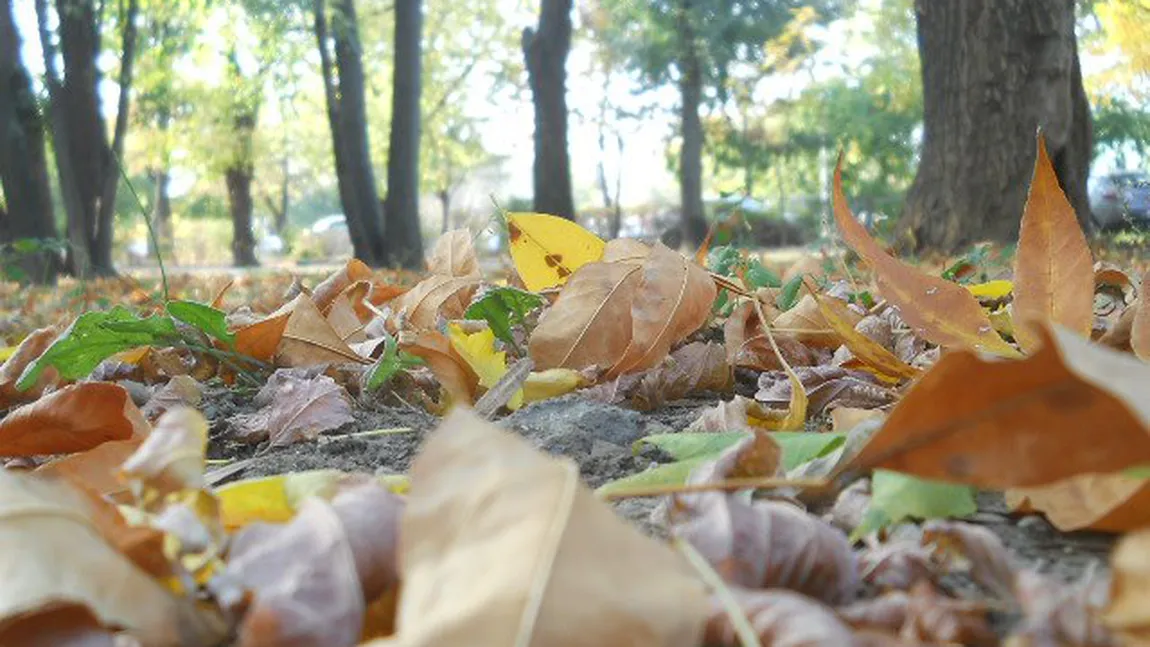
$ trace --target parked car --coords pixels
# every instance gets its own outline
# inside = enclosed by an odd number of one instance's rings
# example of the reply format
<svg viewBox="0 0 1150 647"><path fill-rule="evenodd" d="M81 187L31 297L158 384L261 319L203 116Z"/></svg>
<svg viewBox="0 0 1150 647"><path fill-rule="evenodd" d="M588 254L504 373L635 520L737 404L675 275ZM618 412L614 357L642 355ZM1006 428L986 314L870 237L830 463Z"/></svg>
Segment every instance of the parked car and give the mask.
<svg viewBox="0 0 1150 647"><path fill-rule="evenodd" d="M343 214L334 214L319 218L308 230L308 236L314 240L319 253L326 259L346 259L354 255L346 218Z"/></svg>
<svg viewBox="0 0 1150 647"><path fill-rule="evenodd" d="M1089 202L1096 224L1102 229L1114 228L1127 224L1150 224L1150 176L1141 171L1128 171L1099 176L1091 179L1089 190Z"/></svg>

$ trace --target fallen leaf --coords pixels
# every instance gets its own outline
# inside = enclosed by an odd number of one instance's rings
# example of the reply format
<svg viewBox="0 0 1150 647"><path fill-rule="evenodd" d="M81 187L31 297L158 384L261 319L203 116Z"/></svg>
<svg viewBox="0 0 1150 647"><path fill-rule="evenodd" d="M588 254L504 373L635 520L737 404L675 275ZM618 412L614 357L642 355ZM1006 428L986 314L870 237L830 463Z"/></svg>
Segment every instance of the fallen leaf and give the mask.
<svg viewBox="0 0 1150 647"><path fill-rule="evenodd" d="M425 330L416 332L404 331L399 338L399 349L424 360L442 387L454 402L470 404L475 401L479 380L473 369L456 351L447 337L436 331Z"/></svg>
<svg viewBox="0 0 1150 647"><path fill-rule="evenodd" d="M922 477L998 489L1042 485L1085 473L1107 473L1150 462L1150 437L1147 433L1150 405L1143 388L1150 380L1150 368L1138 360L1084 340L1073 333L1056 329L1045 333L1045 344L1029 357L1014 361L985 360L964 349L948 353L908 391L876 434L847 468L879 467Z"/></svg>
<svg viewBox="0 0 1150 647"><path fill-rule="evenodd" d="M280 344L289 319L292 313L290 302L272 314L255 322L245 324L235 330L236 352L262 361L269 362L273 359Z"/></svg>
<svg viewBox="0 0 1150 647"><path fill-rule="evenodd" d="M463 228L449 231L442 234L438 239L427 260L428 271L433 274L454 277L480 277L479 265L472 239L472 234L468 229Z"/></svg>
<svg viewBox="0 0 1150 647"><path fill-rule="evenodd" d="M120 477L120 467L139 447L143 441L143 436L126 440L105 442L94 448L55 459L38 467L36 471L47 476L63 478L117 501L130 491L128 486Z"/></svg>
<svg viewBox="0 0 1150 647"><path fill-rule="evenodd" d="M316 305L308 295L301 294L288 304L291 313L288 317L275 353L276 364L289 367L308 367L328 363L349 362L363 364L371 363L353 351L325 319Z"/></svg>
<svg viewBox="0 0 1150 647"><path fill-rule="evenodd" d="M315 498L306 499L297 515L284 526L256 524L243 529L233 540L225 573L239 581L252 592L254 598L237 631L240 647L268 647L288 644L342 647L358 644L367 604L397 584L397 549L402 500L378 485L369 482L338 492L330 502Z"/></svg>
<svg viewBox="0 0 1150 647"><path fill-rule="evenodd" d="M310 497L329 499L343 486L347 485L352 476L342 471L330 469L286 473L265 477L246 479L221 486L213 492L219 501L220 519L226 530L233 531L254 522L277 523L286 523L294 517L303 501Z"/></svg>
<svg viewBox="0 0 1150 647"><path fill-rule="evenodd" d="M815 416L832 407L855 407L873 409L891 404L898 398L898 392L879 383L871 373L825 365L809 367L796 367L795 373L806 394L808 415ZM793 390L793 380L780 370L760 373L755 400L767 408L778 409L790 406Z"/></svg>
<svg viewBox="0 0 1150 647"><path fill-rule="evenodd" d="M995 594L1001 600L1009 600L1013 595L1017 568L1012 562L1010 555L999 536L986 527L962 522L934 520L923 525L922 543L931 547L937 561L949 563L951 573L961 572L955 563L960 561L967 563L972 581Z"/></svg>
<svg viewBox="0 0 1150 647"><path fill-rule="evenodd" d="M0 421L0 456L26 456L80 452L91 449L105 442L147 436L149 425L124 388L118 385L104 382L89 382L65 387L13 411Z"/></svg>
<svg viewBox="0 0 1150 647"><path fill-rule="evenodd" d="M127 481L139 483L143 488L160 496L186 490L199 490L205 487L204 471L206 463L206 449L208 437L208 423L202 415L193 409L184 407L170 410L160 417L155 428L139 447L121 466L122 478Z"/></svg>
<svg viewBox="0 0 1150 647"><path fill-rule="evenodd" d="M177 375L155 391L141 410L144 416L150 420L154 420L167 410L180 406L198 407L202 399L203 391L201 383L187 375Z"/></svg>
<svg viewBox="0 0 1150 647"><path fill-rule="evenodd" d="M862 523L852 534L852 538L860 538L908 519L928 519L962 517L978 512L972 487L921 479L889 470L875 470L871 479L871 501Z"/></svg>
<svg viewBox="0 0 1150 647"><path fill-rule="evenodd" d="M523 385L523 398L525 403L533 402L561 396L585 385L586 381L582 374L571 369L558 368L530 373Z"/></svg>
<svg viewBox="0 0 1150 647"><path fill-rule="evenodd" d="M883 376L897 380L908 380L917 377L920 371L904 362L880 344L856 330L850 322L850 311L844 302L833 298L821 298L817 295L812 295L825 321L838 335L854 356Z"/></svg>
<svg viewBox="0 0 1150 647"><path fill-rule="evenodd" d="M779 357L774 351L762 329L753 302L745 301L735 307L724 325L724 340L728 361L734 367L742 367L762 371L782 369L782 363ZM815 365L821 363L823 357L789 334L777 333L775 339L786 362L794 367Z"/></svg>
<svg viewBox="0 0 1150 647"><path fill-rule="evenodd" d="M495 336L493 330L489 328L470 334L465 333L458 324L452 323L447 326L448 336L454 349L472 369L478 377L479 386L489 389L498 384L508 370L505 351L495 351ZM507 407L512 410L516 410L522 406L524 398L521 388L507 401Z"/></svg>
<svg viewBox="0 0 1150 647"><path fill-rule="evenodd" d="M7 408L19 403L34 400L42 394L45 388L58 377L54 369L44 372L33 385L24 391L17 390L16 384L24 370L44 352L56 339L59 331L55 326L49 326L32 332L17 346L11 356L6 359L0 369L0 408Z"/></svg>
<svg viewBox="0 0 1150 647"><path fill-rule="evenodd" d="M1144 644L1150 640L1150 530L1145 529L1123 537L1114 550L1110 559L1111 573L1110 599L1105 610L1105 624L1123 638L1124 644Z"/></svg>
<svg viewBox="0 0 1150 647"><path fill-rule="evenodd" d="M509 213L506 218L509 237L509 250L519 276L528 290L535 292L564 284L575 272L585 265L599 260L604 256L605 243L595 235L571 221L551 215L532 213Z"/></svg>
<svg viewBox="0 0 1150 647"><path fill-rule="evenodd" d="M841 406L830 410L829 414L831 419L831 430L835 432L846 432L865 421L872 420L880 420L886 417L886 413L880 410Z"/></svg>
<svg viewBox="0 0 1150 647"><path fill-rule="evenodd" d="M740 587L732 587L730 591L749 621L762 645L774 647L836 647L856 644L853 633L831 609L808 597L784 590L750 590ZM725 608L713 601L704 636L705 644L720 647L745 647Z"/></svg>
<svg viewBox="0 0 1150 647"><path fill-rule="evenodd" d="M998 638L989 625L987 607L982 602L950 598L940 593L934 585L926 580L913 585L908 593L896 592L874 599L860 602L845 610L840 610L840 615L857 628L882 629L895 632L903 639L914 645L930 644L961 645L990 647L998 645Z"/></svg>
<svg viewBox="0 0 1150 647"><path fill-rule="evenodd" d="M707 609L702 586L679 555L666 546L640 534L580 484L577 465L542 454L517 436L487 423L458 408L429 436L411 468L411 485L400 538L402 591L398 620L398 642L406 647L465 644L478 646L533 645L557 646L631 644L694 647L700 638Z"/></svg>
<svg viewBox="0 0 1150 647"><path fill-rule="evenodd" d="M892 257L875 242L851 212L843 192L841 174L841 155L834 174L833 192L834 216L844 240L873 270L882 296L899 308L900 314L918 335L940 346L975 349L1007 357L1017 357L1020 353L998 335L994 330L990 320L977 301L966 288L941 278L929 275Z"/></svg>
<svg viewBox="0 0 1150 647"><path fill-rule="evenodd" d="M1131 350L1140 358L1146 361L1150 361L1150 270L1142 278L1139 298L1136 304L1129 306L1136 309L1132 323L1130 341Z"/></svg>
<svg viewBox="0 0 1150 647"><path fill-rule="evenodd" d="M615 380L586 389L582 393L585 397L613 404L627 402L633 408L643 411L650 411L658 408L667 402L687 397L692 394L704 391L723 393L731 390L734 378L730 367L726 362L724 349L715 343L693 342L675 350L658 365L642 372L621 376Z"/></svg>
<svg viewBox="0 0 1150 647"><path fill-rule="evenodd" d="M1007 504L1014 510L1025 506L1028 510L1042 512L1056 528L1065 532L1088 529L1105 532L1125 532L1140 529L1150 523L1150 483L1147 479L1117 474L1083 474L1037 487L1009 489L1005 492Z"/></svg>
<svg viewBox="0 0 1150 647"><path fill-rule="evenodd" d="M529 352L538 369L559 368L581 369L592 366L612 367L628 346L632 332L631 306L636 291L641 282L641 266L625 263L594 263L582 266L564 287L556 303L543 314L529 341Z"/></svg>
<svg viewBox="0 0 1150 647"><path fill-rule="evenodd" d="M1014 284L1011 280L992 280L987 282L966 286L969 292L985 305L985 302L998 302L1013 294Z"/></svg>
<svg viewBox="0 0 1150 647"><path fill-rule="evenodd" d="M841 337L831 326L821 311L818 301L811 293L803 295L795 306L777 315L771 323L772 327L779 330L777 335L791 337L807 345L831 349L837 348L843 341ZM841 316L852 330L862 317L854 311L844 307Z"/></svg>
<svg viewBox="0 0 1150 647"><path fill-rule="evenodd" d="M867 545L858 555L863 582L884 592L906 592L920 582L936 583L943 574L942 566L933 560L931 551L921 545L919 538L889 537L881 543L868 538ZM861 523L851 529L856 531Z"/></svg>
<svg viewBox="0 0 1150 647"><path fill-rule="evenodd" d="M137 566L106 540L94 517L99 515L93 500L74 489L66 481L0 470L0 572L4 572L5 584L0 590L0 624L50 608L63 602L87 606L104 627L122 627L145 645L219 644L228 632L221 619L197 606L193 597L181 598L172 594L165 586Z"/></svg>
<svg viewBox="0 0 1150 647"><path fill-rule="evenodd" d="M1120 642L1108 626L1109 617L1105 612L1109 595L1108 578L1090 570L1077 582L1069 584L1028 571L1020 572L1015 585L1018 603L1022 607L1023 617L1005 642L1006 647L1044 647L1050 645L1071 645L1075 647L1117 647L1121 645L1140 645L1141 641Z"/></svg>
<svg viewBox="0 0 1150 647"><path fill-rule="evenodd" d="M282 446L306 440L313 440L322 432L332 430L354 421L349 397L344 389L327 375L318 375L306 378L282 369L274 374L252 400L260 409L254 413L237 415L232 422L234 435L247 442L258 442L267 439L270 446Z"/></svg>
<svg viewBox="0 0 1150 647"><path fill-rule="evenodd" d="M472 277L456 277L440 275L432 275L415 285L412 289L397 297L392 308L398 314L404 317L407 324L417 330L434 329L439 318L450 320L463 318L473 295L479 285L479 279Z"/></svg>
<svg viewBox="0 0 1150 647"><path fill-rule="evenodd" d="M1085 337L1089 337L1093 318L1094 277L1092 256L1074 209L1066 198L1047 152L1043 137L1039 133L1037 141L1037 157L1022 219L1014 270L1014 296L1012 307L1016 339L1026 352L1034 352L1044 339L1041 333L1033 330L1029 324L1058 324Z"/></svg>
<svg viewBox="0 0 1150 647"><path fill-rule="evenodd" d="M357 312L356 308L349 296L345 294L340 294L333 300L327 311L325 318L339 339L350 346L367 341L367 336L364 331L365 326Z"/></svg>
<svg viewBox="0 0 1150 647"><path fill-rule="evenodd" d="M325 313L338 295L351 285L360 281L370 281L372 277L372 270L364 263L358 259L352 258L343 267L330 275L315 288L312 294L312 299L318 309Z"/></svg>
<svg viewBox="0 0 1150 647"><path fill-rule="evenodd" d="M672 346L702 326L709 316L717 290L708 273L680 254L658 243L643 262L641 278L631 301L631 329L630 342L619 359L606 375L612 377L649 368L656 365L666 357Z"/></svg>

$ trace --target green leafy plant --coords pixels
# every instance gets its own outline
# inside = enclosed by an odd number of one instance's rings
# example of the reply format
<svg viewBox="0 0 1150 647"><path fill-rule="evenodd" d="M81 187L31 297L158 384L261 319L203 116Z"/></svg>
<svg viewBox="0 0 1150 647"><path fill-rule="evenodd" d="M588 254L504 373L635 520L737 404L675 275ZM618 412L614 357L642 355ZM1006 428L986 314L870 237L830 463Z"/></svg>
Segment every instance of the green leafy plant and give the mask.
<svg viewBox="0 0 1150 647"><path fill-rule="evenodd" d="M425 363L422 359L399 349L397 340L389 335L385 338L384 351L378 361L370 367L366 376L366 389L371 390L376 390L380 388L399 372Z"/></svg>
<svg viewBox="0 0 1150 647"><path fill-rule="evenodd" d="M961 517L975 513L977 508L972 487L922 479L912 476L887 470L874 470L871 483L871 501L861 523L852 534L851 539L855 540L907 519L923 519Z"/></svg>
<svg viewBox="0 0 1150 647"><path fill-rule="evenodd" d="M495 287L490 289L467 309L464 316L468 319L486 321L497 338L517 348L511 329L513 325L525 325L525 317L533 310L543 305L545 301L540 295L509 287Z"/></svg>

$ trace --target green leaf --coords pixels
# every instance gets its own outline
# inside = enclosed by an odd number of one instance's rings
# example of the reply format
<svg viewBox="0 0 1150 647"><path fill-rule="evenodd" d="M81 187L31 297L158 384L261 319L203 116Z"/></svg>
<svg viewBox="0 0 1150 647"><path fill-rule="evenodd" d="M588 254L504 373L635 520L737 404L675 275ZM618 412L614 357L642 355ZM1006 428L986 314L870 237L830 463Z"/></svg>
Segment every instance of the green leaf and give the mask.
<svg viewBox="0 0 1150 647"><path fill-rule="evenodd" d="M803 284L804 275L800 274L794 277L783 286L776 300L776 305L783 311L789 310L795 306L799 299L800 290Z"/></svg>
<svg viewBox="0 0 1150 647"><path fill-rule="evenodd" d="M781 286L781 280L775 273L763 266L758 260L753 260L746 273L747 280L756 288L765 287L772 287L776 288Z"/></svg>
<svg viewBox="0 0 1150 647"><path fill-rule="evenodd" d="M486 321L497 338L514 346L514 339L511 332L512 323L523 324L525 316L534 309L543 305L544 300L540 295L509 287L492 287L463 314L466 319Z"/></svg>
<svg viewBox="0 0 1150 647"><path fill-rule="evenodd" d="M870 505L861 523L852 534L851 539L855 540L906 519L922 519L962 517L975 513L977 508L972 487L922 479L888 470L877 470L873 473L871 485L872 495Z"/></svg>
<svg viewBox="0 0 1150 647"><path fill-rule="evenodd" d="M714 460L725 450L747 436L747 432L683 432L648 436L634 442L633 451L637 453L645 443L657 447L673 456L675 462L659 465L648 470L613 481L601 487L600 492L608 492L636 486L667 485L684 483L691 470L703 463ZM784 469L788 470L833 451L845 442L846 433L769 432L770 436L778 443L783 452L782 459Z"/></svg>
<svg viewBox="0 0 1150 647"><path fill-rule="evenodd" d="M87 376L100 362L119 352L142 346L169 343L180 336L171 318L164 316L152 316L142 319L138 318L125 308L118 306L110 311L85 313L79 316L60 337L34 362L23 373L17 383L18 390L26 390L35 384L44 369L50 366L55 367L63 379L76 379Z"/></svg>
<svg viewBox="0 0 1150 647"><path fill-rule="evenodd" d="M169 314L176 319L194 327L212 337L225 342L231 346L235 341L235 335L227 330L226 313L207 305L193 301L179 300L171 300L166 305L166 309Z"/></svg>
<svg viewBox="0 0 1150 647"><path fill-rule="evenodd" d="M384 352L376 363L369 369L366 379L366 386L368 390L377 390L385 384L401 370L423 364L423 359L400 350L395 338L388 335L385 340Z"/></svg>

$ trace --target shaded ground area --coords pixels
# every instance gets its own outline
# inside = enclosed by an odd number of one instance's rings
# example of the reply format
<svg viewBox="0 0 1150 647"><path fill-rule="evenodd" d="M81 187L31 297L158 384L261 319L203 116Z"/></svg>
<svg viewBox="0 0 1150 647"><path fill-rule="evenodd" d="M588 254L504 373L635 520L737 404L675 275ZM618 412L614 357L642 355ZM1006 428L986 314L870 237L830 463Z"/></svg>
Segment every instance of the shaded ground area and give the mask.
<svg viewBox="0 0 1150 647"><path fill-rule="evenodd" d="M204 412L212 424L212 441L208 455L213 458L251 459L242 470L229 474L229 480L324 468L383 474L405 473L425 436L438 425L438 418L414 408L396 407L356 408L354 422L312 441L265 451L227 440L233 416L251 411L251 406L243 396L224 390L207 397ZM646 414L585 399L576 394L535 403L496 422L517 432L543 450L575 460L587 485L596 487L621 476L636 473L668 458L653 448L634 456L630 445L645 435L682 431L712 402L697 399L675 401ZM1021 565L1054 575L1062 581L1075 582L1091 569L1104 568L1115 537L1097 533L1061 533L1038 515L1010 515L999 493L984 493L979 496L979 511L970 521L984 525L1001 537ZM619 513L652 534L665 534L658 517L658 499L631 499L615 504ZM350 434L405 427L411 431L359 437ZM975 593L967 582L957 581L952 585L961 592Z"/></svg>

